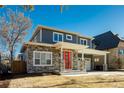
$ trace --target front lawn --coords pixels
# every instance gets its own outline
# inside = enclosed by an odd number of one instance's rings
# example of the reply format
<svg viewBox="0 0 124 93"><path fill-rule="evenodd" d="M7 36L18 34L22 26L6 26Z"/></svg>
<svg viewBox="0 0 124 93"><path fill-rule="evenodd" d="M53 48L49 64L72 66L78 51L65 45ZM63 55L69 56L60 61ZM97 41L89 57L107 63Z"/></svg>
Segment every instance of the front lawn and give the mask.
<svg viewBox="0 0 124 93"><path fill-rule="evenodd" d="M109 75L105 76L105 75L100 76L100 75L84 76L75 76L71 77L55 75L50 75L48 76L39 76L27 77L23 77L7 80L1 80L0 83L0 87L31 87L50 88L54 87L59 88L92 88L90 87L97 88L102 87L106 88L111 87L124 87L124 75Z"/></svg>

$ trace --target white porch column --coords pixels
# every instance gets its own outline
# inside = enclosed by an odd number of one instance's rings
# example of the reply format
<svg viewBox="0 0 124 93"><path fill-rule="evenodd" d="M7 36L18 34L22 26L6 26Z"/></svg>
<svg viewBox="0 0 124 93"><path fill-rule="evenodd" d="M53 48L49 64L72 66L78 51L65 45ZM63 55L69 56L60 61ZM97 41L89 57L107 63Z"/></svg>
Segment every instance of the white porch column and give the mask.
<svg viewBox="0 0 124 93"><path fill-rule="evenodd" d="M85 63L84 55L84 51L82 49L82 57L83 67L83 71L86 72Z"/></svg>
<svg viewBox="0 0 124 93"><path fill-rule="evenodd" d="M104 55L104 59L103 70L106 71L107 71L107 54Z"/></svg>

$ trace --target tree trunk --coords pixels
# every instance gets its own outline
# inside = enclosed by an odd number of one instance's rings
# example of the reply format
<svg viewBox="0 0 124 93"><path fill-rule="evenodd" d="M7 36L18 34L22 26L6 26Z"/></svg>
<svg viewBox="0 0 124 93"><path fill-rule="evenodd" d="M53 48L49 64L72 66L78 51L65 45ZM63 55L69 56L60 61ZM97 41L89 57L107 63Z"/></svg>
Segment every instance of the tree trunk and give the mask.
<svg viewBox="0 0 124 93"><path fill-rule="evenodd" d="M12 72L12 68L13 58L13 51L10 51L10 68Z"/></svg>
<svg viewBox="0 0 124 93"><path fill-rule="evenodd" d="M12 65L13 59L13 51L10 51L10 62Z"/></svg>

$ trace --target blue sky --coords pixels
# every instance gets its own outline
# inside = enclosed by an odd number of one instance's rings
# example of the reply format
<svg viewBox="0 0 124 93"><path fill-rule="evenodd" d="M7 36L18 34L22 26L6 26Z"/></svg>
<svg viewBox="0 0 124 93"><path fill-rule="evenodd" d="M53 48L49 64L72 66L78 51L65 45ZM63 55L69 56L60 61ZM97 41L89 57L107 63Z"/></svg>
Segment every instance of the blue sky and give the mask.
<svg viewBox="0 0 124 93"><path fill-rule="evenodd" d="M24 11L21 7L22 6L5 6L4 8L0 9L0 15L4 13L4 11L5 13L7 8L11 8L11 9L20 11L25 13L25 16L29 16L31 18L32 22L32 27L28 33L25 39L25 41L28 41L32 35L32 31L33 32L35 27L39 24L43 25L57 28L65 30L79 33L83 35L90 36L94 36L110 30L114 33L117 33L121 36L119 37L124 37L124 6L89 6L85 5L79 6L80 5L70 6L65 6L63 7L63 11L61 14L60 10L60 6L45 6L41 5L43 6L35 6L35 10L31 12ZM17 52L19 51L21 46L20 45L17 51Z"/></svg>

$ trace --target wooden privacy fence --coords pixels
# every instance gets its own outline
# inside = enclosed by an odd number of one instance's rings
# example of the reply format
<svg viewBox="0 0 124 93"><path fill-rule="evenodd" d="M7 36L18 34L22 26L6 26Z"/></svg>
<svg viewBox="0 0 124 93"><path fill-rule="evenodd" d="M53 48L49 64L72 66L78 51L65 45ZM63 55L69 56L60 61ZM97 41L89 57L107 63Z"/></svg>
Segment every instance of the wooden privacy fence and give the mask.
<svg viewBox="0 0 124 93"><path fill-rule="evenodd" d="M24 61L16 60L17 61L13 61L11 67L12 73L26 73L26 63Z"/></svg>

